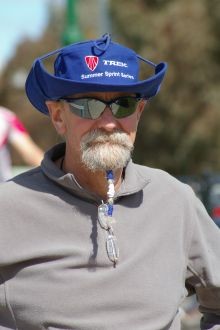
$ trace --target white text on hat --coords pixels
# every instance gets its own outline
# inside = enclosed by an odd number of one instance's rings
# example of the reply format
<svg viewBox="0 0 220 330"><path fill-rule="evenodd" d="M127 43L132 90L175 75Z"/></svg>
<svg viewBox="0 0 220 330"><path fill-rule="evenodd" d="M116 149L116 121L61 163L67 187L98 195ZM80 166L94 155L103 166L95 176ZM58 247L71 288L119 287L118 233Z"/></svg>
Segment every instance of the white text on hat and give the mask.
<svg viewBox="0 0 220 330"><path fill-rule="evenodd" d="M120 61L108 60L103 60L103 64L106 65L113 66L128 67L127 63L119 62Z"/></svg>

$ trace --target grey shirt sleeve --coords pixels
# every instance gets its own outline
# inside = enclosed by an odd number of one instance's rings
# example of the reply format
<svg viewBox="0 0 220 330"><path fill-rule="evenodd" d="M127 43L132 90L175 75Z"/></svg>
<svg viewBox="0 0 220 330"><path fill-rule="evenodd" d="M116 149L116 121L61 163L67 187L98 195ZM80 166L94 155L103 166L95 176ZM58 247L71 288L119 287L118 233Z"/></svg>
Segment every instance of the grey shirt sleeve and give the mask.
<svg viewBox="0 0 220 330"><path fill-rule="evenodd" d="M200 312L203 314L201 321L201 330L210 329L215 330L220 329L220 230L210 218L201 202L194 197L194 224L191 241L189 248L186 287L195 291L198 300Z"/></svg>
<svg viewBox="0 0 220 330"><path fill-rule="evenodd" d="M0 274L0 330L17 330L17 328L13 313L11 309L10 305L7 299L7 295L6 282Z"/></svg>

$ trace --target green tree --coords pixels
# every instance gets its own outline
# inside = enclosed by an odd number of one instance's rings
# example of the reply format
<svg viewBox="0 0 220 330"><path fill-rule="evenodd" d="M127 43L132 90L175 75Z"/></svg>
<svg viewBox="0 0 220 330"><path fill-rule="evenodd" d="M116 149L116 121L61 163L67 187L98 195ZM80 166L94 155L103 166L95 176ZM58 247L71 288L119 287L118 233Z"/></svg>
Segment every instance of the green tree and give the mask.
<svg viewBox="0 0 220 330"><path fill-rule="evenodd" d="M212 32L213 19L207 7L207 1L199 0L159 0L155 1L147 0L122 0L111 2L111 7L114 31L120 40L147 58L156 62L163 60L169 63L168 73L159 95L149 103L140 124L140 130L137 138L135 160L144 164L163 168L174 174L198 173L207 169L220 170L220 160L218 156L220 148L220 139L219 82L215 74L219 69L219 64L212 57L218 46L217 37ZM147 71L141 77L147 77Z"/></svg>

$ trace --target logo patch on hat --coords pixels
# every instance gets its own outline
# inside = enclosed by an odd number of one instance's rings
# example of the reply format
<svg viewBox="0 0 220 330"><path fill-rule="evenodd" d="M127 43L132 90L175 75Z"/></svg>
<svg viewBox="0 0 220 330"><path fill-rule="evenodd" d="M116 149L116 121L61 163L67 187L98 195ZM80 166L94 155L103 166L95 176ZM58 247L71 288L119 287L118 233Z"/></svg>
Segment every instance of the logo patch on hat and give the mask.
<svg viewBox="0 0 220 330"><path fill-rule="evenodd" d="M85 61L87 65L88 68L92 71L94 71L96 68L98 64L99 60L100 59L96 56L92 56L92 55L90 56L85 56Z"/></svg>

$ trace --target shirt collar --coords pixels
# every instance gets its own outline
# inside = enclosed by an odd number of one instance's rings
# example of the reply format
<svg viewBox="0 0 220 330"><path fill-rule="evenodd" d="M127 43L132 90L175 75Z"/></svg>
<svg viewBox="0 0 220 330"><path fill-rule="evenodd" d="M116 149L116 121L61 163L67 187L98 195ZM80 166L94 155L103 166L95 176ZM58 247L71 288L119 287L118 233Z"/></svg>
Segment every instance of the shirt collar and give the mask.
<svg viewBox="0 0 220 330"><path fill-rule="evenodd" d="M66 190L75 195L81 198L94 201L100 204L100 198L95 194L86 190L78 183L73 174L69 173L66 174L56 165L55 160L64 157L65 151L65 142L60 144L56 145L45 153L45 155L41 165L42 170L47 177ZM138 192L144 188L151 180L147 177L143 176L140 165L134 164L131 159L125 169L125 173L124 178L120 187L116 194L116 199L124 196L134 194Z"/></svg>

